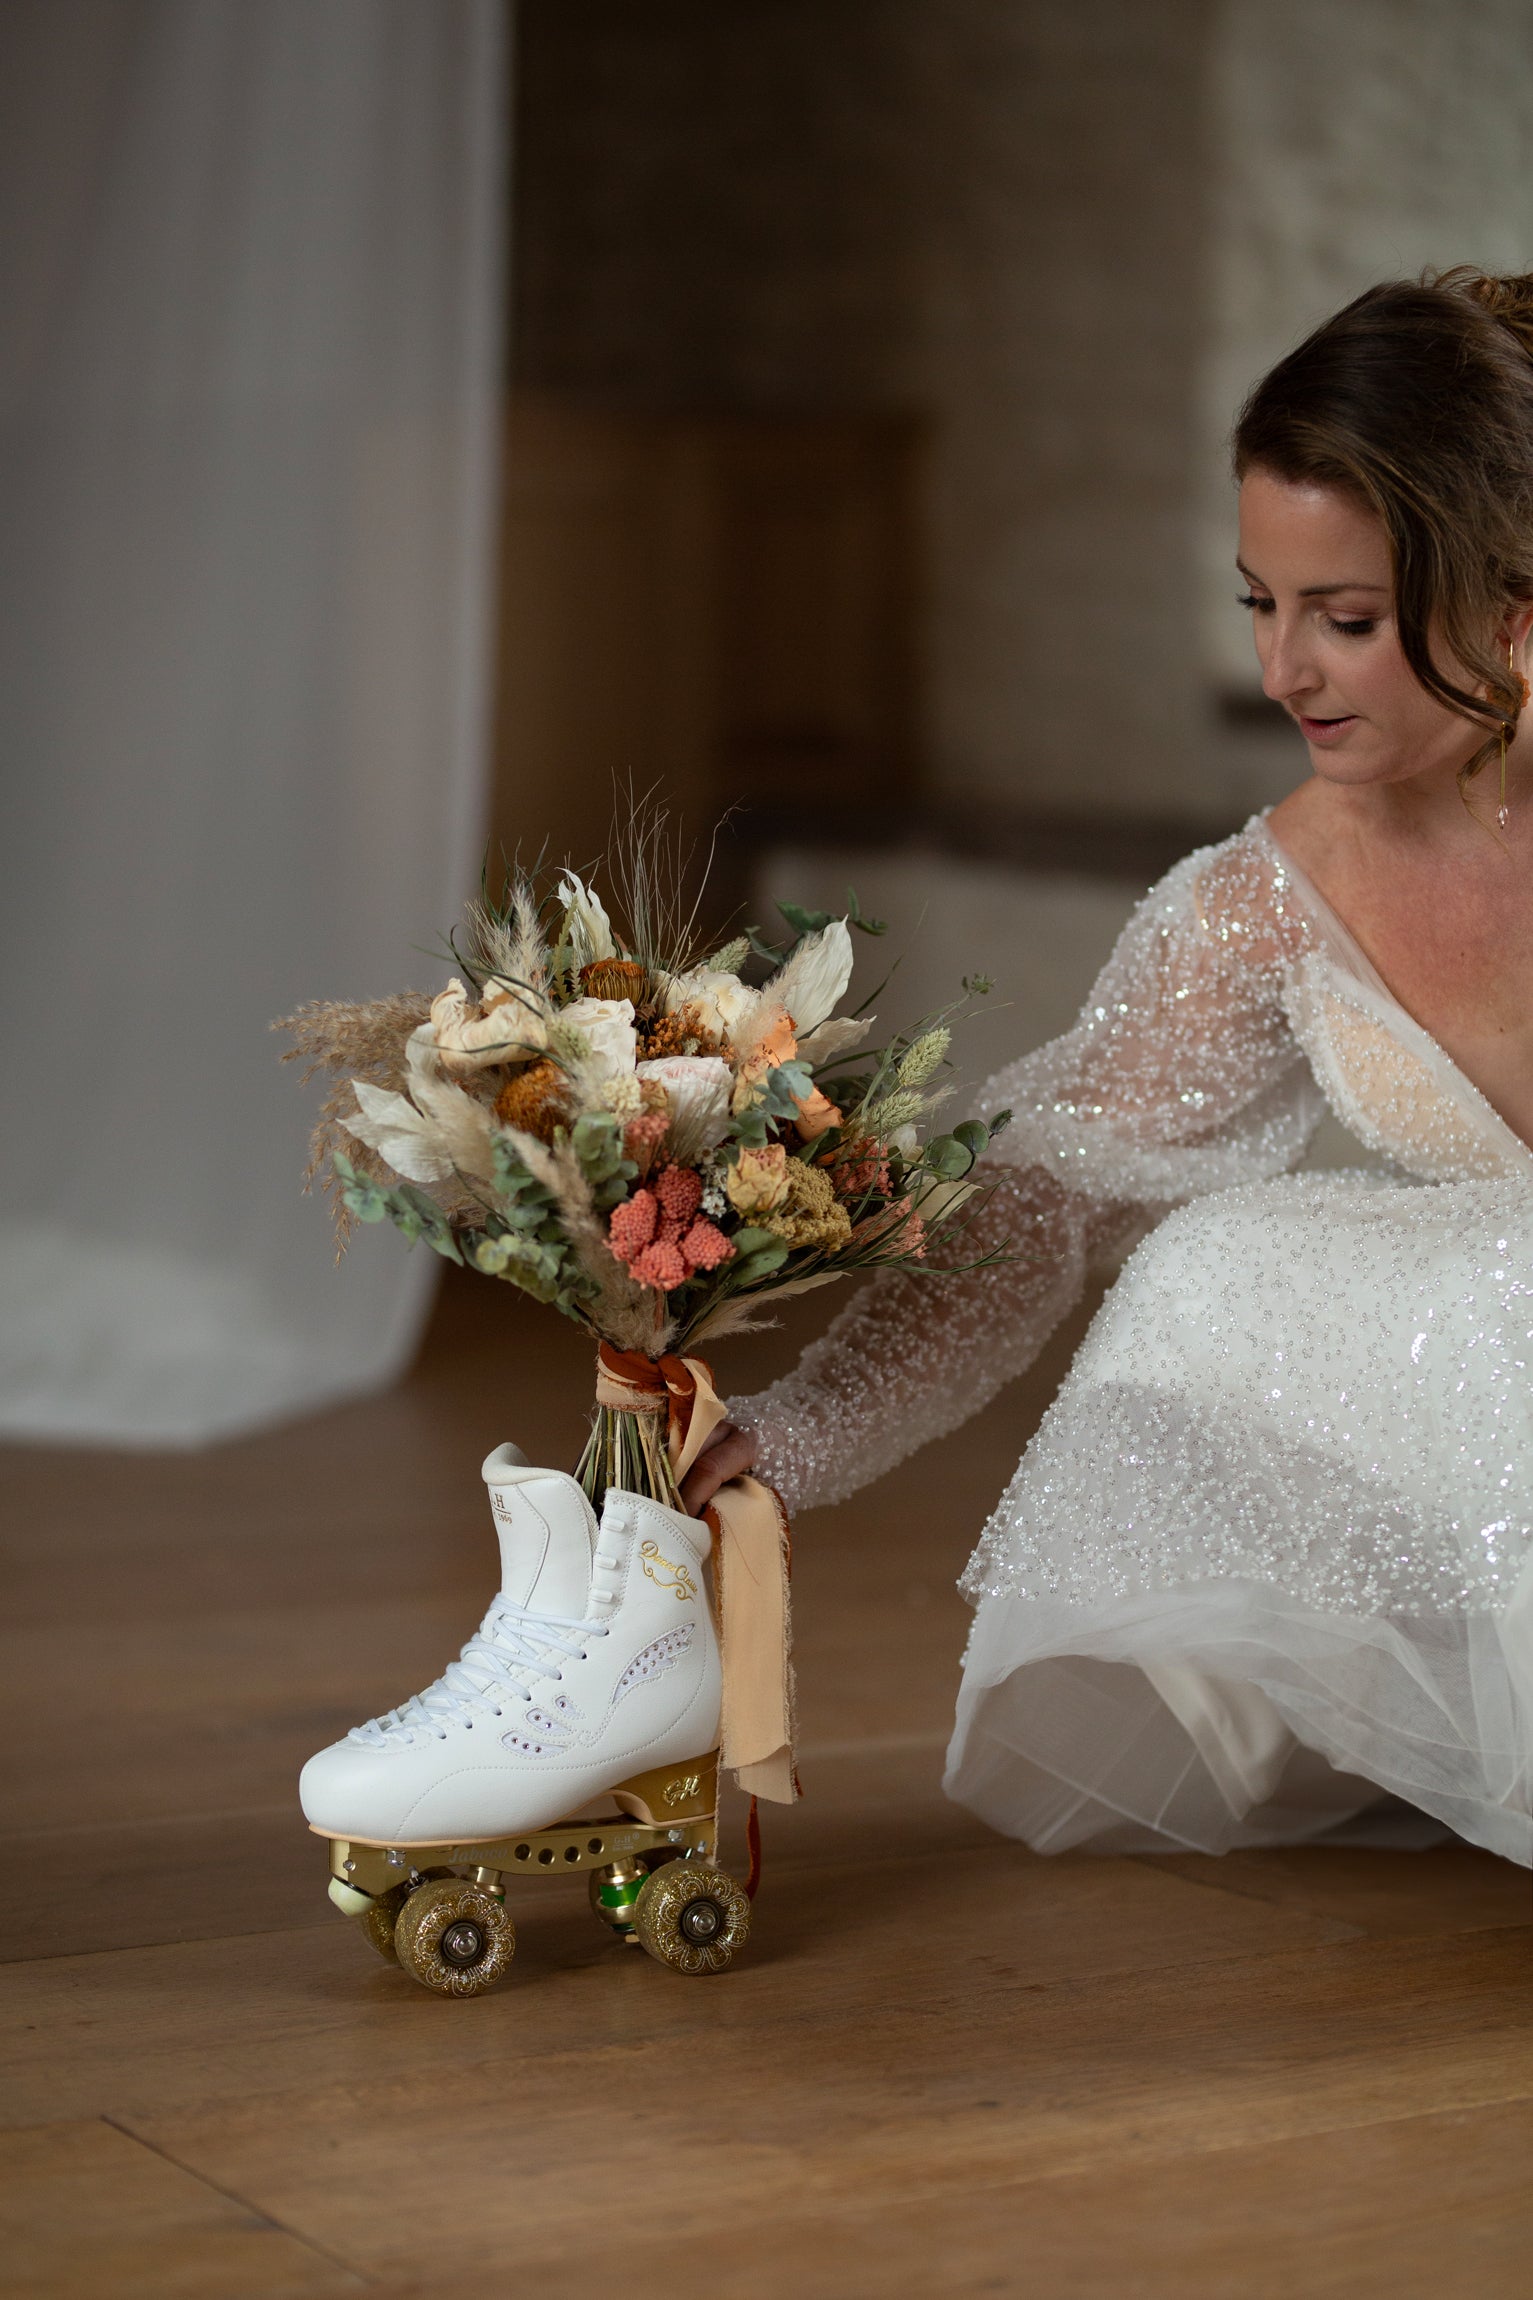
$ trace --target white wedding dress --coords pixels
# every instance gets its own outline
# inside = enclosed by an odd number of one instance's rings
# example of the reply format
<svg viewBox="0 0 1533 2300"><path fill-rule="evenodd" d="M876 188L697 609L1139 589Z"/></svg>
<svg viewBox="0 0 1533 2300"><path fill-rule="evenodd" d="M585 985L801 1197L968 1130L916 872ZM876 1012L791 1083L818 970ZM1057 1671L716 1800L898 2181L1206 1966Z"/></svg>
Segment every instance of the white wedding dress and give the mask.
<svg viewBox="0 0 1533 2300"><path fill-rule="evenodd" d="M1526 1864L1533 1846L1533 1153L1392 995L1346 929L1257 819L1233 840L1185 858L1138 907L1072 1032L998 1073L976 1107L1015 1111L991 1153L999 1180L971 1235L1020 1257L945 1283L890 1275L866 1288L786 1379L729 1410L758 1433L762 1468L793 1509L838 1500L966 1417L1027 1366L1097 1261L1131 1251L1045 1420L986 1526L962 1582L975 1607L946 1782L955 1798L1040 1850L1218 1850L1349 1834L1402 1843L1451 1830ZM1379 1171L1293 1173L1326 1106L1385 1163Z"/></svg>

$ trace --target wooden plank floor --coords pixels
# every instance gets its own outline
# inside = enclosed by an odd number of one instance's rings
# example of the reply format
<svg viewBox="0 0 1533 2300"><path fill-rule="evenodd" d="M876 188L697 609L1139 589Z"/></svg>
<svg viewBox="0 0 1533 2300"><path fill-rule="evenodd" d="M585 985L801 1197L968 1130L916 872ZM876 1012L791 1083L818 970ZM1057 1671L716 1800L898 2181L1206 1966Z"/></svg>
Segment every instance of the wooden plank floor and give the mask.
<svg viewBox="0 0 1533 2300"><path fill-rule="evenodd" d="M579 1337L487 1284L449 1287L416 1373L389 1396L201 1455L83 1455L14 1449L0 1459L7 1553L5 1890L0 1918L0 2289L33 2296L439 2295L464 2289L747 2300L767 2295L1365 2295L1533 2295L1533 1911L1526 1874L1462 1846L1417 1855L1310 1850L1214 1859L1039 1861L942 1800L938 1777L966 1618L952 1581L1073 1340L976 1423L844 1508L802 1520L795 1552L806 1803L766 1817L768 1866L749 1952L730 1975L689 1983L601 1936L575 1879L515 1886L518 1964L504 1992L465 2005L432 1999L377 1962L323 1898L324 1856L296 1815L293 1776L310 1750L431 1678L476 1620L494 1576L477 1462L504 1435L559 1463L576 1450L589 1374ZM737 1344L720 1372L749 1387L790 1356L811 1320Z"/></svg>

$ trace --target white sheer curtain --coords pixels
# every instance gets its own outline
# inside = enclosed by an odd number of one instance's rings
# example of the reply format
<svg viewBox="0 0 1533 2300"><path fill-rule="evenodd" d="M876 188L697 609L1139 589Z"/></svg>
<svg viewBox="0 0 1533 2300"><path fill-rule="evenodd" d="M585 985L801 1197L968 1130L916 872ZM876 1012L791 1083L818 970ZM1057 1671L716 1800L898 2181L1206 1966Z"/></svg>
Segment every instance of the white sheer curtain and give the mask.
<svg viewBox="0 0 1533 2300"><path fill-rule="evenodd" d="M0 1155L0 1431L56 1439L140 1443L209 1439L382 1382L409 1354L429 1293L428 1256L368 1231L336 1273L319 1201L299 1196L308 1108L266 1025L308 995L364 996L441 976L425 956L476 875L499 402L505 80L501 0L9 0L0 14L0 927L8 1049Z"/></svg>

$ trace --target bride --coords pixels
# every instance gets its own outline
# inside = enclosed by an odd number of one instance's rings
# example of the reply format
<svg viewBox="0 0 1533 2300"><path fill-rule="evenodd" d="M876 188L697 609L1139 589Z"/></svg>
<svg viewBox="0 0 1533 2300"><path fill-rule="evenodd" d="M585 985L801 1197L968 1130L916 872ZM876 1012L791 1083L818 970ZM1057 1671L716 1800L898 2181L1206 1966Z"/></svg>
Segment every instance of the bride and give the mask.
<svg viewBox="0 0 1533 2300"><path fill-rule="evenodd" d="M1314 774L1279 807L1175 867L1139 906L1072 1030L993 1077L976 1107L1016 1111L996 1146L979 1242L1011 1241L1019 1257L935 1288L897 1277L870 1285L783 1381L744 1401L688 1483L689 1506L752 1461L795 1509L838 1500L972 1413L1029 1363L1098 1263L1133 1250L981 1538L962 1582L975 1607L947 1773L950 1794L1041 1851L1219 1850L1354 1833L1401 1844L1450 1829L1525 1864L1533 1850L1533 740L1520 726L1533 600L1533 276L1495 280L1466 271L1371 289L1293 351L1252 394L1235 431L1241 574L1266 692L1298 722ZM1293 1172L1326 1105L1383 1161L1368 1172Z"/></svg>

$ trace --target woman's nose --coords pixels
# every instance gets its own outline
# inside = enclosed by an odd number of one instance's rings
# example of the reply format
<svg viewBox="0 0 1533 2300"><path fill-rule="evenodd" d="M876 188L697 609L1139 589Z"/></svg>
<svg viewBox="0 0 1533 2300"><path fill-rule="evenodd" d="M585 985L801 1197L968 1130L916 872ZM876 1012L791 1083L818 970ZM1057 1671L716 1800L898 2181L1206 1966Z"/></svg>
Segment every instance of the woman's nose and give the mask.
<svg viewBox="0 0 1533 2300"><path fill-rule="evenodd" d="M1314 691L1320 681L1314 669L1305 659L1305 654L1296 634L1278 621L1271 630L1268 645L1262 652L1262 688L1268 698L1281 703L1299 695Z"/></svg>

